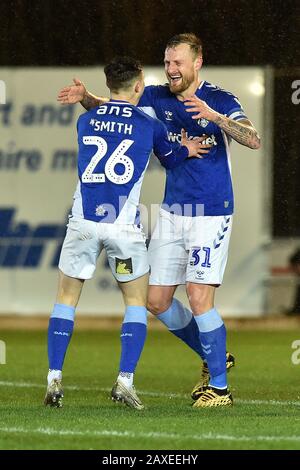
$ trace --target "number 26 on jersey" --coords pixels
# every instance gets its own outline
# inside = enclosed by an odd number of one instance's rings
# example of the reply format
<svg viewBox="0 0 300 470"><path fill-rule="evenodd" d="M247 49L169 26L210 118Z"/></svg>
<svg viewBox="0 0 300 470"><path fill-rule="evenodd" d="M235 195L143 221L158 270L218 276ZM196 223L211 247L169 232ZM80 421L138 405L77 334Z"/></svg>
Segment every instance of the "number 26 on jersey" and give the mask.
<svg viewBox="0 0 300 470"><path fill-rule="evenodd" d="M83 143L86 145L92 145L97 147L97 150L82 175L82 183L104 183L107 179L113 183L118 184L126 184L131 180L134 172L134 164L130 157L125 154L126 152L134 142L133 140L125 139L121 142L110 156L105 164L104 173L93 173L99 161L107 154L107 144L104 138L97 136L83 136ZM117 164L122 164L124 167L124 171L121 175L116 173L115 168Z"/></svg>

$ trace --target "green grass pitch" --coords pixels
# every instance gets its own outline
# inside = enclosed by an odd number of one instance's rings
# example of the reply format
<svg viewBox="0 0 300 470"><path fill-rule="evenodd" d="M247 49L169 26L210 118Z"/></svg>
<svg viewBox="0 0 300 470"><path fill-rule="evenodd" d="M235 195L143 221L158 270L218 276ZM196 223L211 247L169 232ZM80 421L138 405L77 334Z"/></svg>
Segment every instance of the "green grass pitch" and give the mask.
<svg viewBox="0 0 300 470"><path fill-rule="evenodd" d="M117 374L120 348L118 331L75 332L66 358L64 374L65 399L63 409L44 408L43 403L47 370L46 341L46 332L10 332L1 332L0 337L7 344L7 364L0 367L0 449L107 449L111 450L152 449L300 449L300 365L293 365L291 360L293 340L300 339L300 331L272 332L250 331L229 331L228 336L229 350L235 354L237 365L229 374L229 381L234 400L234 406L226 409L192 409L189 394L200 373L200 361L186 346L166 331L149 331L144 351L136 373L135 385L146 406L145 410L139 412L113 402L109 398L109 393Z"/></svg>

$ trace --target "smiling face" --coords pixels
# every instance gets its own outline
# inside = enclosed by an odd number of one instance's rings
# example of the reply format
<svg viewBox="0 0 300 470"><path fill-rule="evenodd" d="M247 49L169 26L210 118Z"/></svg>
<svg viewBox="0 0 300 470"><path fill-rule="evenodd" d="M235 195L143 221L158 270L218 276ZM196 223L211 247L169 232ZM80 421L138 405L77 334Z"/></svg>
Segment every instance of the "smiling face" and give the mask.
<svg viewBox="0 0 300 470"><path fill-rule="evenodd" d="M198 72L202 65L202 57L199 55L195 55L188 44L183 43L173 47L167 48L165 52L164 65L165 63L165 71L170 87L170 91L175 94L181 94L188 91L193 88L197 88L198 80Z"/></svg>

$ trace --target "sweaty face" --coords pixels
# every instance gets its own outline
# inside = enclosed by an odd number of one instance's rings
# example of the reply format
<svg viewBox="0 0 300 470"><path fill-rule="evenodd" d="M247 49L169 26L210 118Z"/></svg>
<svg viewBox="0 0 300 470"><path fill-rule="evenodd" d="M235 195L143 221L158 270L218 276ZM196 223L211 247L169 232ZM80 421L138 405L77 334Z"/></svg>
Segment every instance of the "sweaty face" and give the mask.
<svg viewBox="0 0 300 470"><path fill-rule="evenodd" d="M169 82L171 92L175 94L181 93L188 89L191 84L195 81L197 81L198 75L198 71L200 67L199 62L195 57L188 44L181 44L173 48L166 48L164 62L166 75Z"/></svg>

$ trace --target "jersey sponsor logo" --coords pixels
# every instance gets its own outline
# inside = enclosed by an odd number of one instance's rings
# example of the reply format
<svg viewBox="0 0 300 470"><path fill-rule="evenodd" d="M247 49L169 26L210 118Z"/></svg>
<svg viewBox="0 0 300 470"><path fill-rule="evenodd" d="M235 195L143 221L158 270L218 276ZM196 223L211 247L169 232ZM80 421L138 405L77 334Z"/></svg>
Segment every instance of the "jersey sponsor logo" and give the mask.
<svg viewBox="0 0 300 470"><path fill-rule="evenodd" d="M119 116L123 117L128 118L132 117L132 108L128 107L112 105L101 105L97 111L97 114L101 115L105 115L106 114Z"/></svg>
<svg viewBox="0 0 300 470"><path fill-rule="evenodd" d="M216 139L215 135L213 134L209 136L208 135L207 139L203 140L202 143L206 145L211 145L216 146L218 145Z"/></svg>
<svg viewBox="0 0 300 470"><path fill-rule="evenodd" d="M168 132L168 137L170 142L176 142L181 143L181 134L178 133ZM202 143L206 145L211 145L216 146L218 145L214 134L212 134L208 136ZM192 140L196 137L200 137L198 136L196 136L188 135L188 132L187 135L188 140Z"/></svg>
<svg viewBox="0 0 300 470"><path fill-rule="evenodd" d="M116 273L121 275L124 274L124 275L133 273L132 262L132 258L127 259L123 260L116 257L115 259L116 267L115 269Z"/></svg>
<svg viewBox="0 0 300 470"><path fill-rule="evenodd" d="M166 120L171 121L173 120L173 113L170 111L165 111L166 119Z"/></svg>

